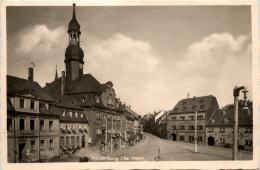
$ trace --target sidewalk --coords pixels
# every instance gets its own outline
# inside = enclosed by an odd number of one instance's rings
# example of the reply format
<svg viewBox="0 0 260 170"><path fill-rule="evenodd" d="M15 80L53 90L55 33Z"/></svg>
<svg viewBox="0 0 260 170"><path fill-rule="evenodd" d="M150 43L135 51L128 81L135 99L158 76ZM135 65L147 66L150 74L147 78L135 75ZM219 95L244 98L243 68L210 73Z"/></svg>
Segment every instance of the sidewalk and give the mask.
<svg viewBox="0 0 260 170"><path fill-rule="evenodd" d="M142 140L136 143L133 144L135 145L130 146L126 146L126 148L123 148L116 151L112 153L107 153L106 156L115 157L117 157L124 154L125 153L130 151L134 149L135 147L140 145L141 144L145 143L146 139L142 139Z"/></svg>

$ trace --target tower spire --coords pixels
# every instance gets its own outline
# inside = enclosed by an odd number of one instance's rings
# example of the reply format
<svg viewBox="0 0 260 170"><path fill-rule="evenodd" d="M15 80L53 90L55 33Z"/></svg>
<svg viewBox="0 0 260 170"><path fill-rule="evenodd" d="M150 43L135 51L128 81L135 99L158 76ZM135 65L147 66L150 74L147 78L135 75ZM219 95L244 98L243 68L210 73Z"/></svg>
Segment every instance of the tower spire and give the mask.
<svg viewBox="0 0 260 170"><path fill-rule="evenodd" d="M75 9L76 4L74 2L73 5L73 15L72 19L75 20L76 20L76 16Z"/></svg>
<svg viewBox="0 0 260 170"><path fill-rule="evenodd" d="M57 66L56 64L56 69L55 80L59 79L58 78L57 67Z"/></svg>
<svg viewBox="0 0 260 170"><path fill-rule="evenodd" d="M68 27L69 41L69 45L66 49L65 54L65 59L64 61L66 65L66 83L69 83L74 80L78 78L83 75L84 53L82 49L80 47L80 36L81 34L80 29L80 25L77 20L76 17L76 12L75 8L76 6L74 2L73 4L73 13L71 21L69 23Z"/></svg>

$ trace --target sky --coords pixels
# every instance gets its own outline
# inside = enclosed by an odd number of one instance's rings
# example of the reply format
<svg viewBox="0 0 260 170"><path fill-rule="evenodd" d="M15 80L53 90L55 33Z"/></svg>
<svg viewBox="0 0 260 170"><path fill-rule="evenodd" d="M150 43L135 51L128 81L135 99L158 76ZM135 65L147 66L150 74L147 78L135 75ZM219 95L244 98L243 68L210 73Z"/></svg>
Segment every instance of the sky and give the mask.
<svg viewBox="0 0 260 170"><path fill-rule="evenodd" d="M176 105L178 101L187 97L212 95L216 97L220 107L233 103L233 87L238 86L247 86L249 90L248 99L252 100L252 60L251 13L250 6L76 6L76 18L81 26L81 47L84 52L84 74L91 73L100 83L113 82L116 95L124 103L131 106L132 110L141 115L160 110L170 110ZM68 36L67 32L68 24L72 17L72 6L54 7L7 7L7 74L23 78L28 78L28 69L31 65L31 62L35 63L34 72L34 79L42 86L54 80L56 65L58 70L58 75L61 76L61 71L65 70L64 60L65 56L65 50L68 45Z"/></svg>

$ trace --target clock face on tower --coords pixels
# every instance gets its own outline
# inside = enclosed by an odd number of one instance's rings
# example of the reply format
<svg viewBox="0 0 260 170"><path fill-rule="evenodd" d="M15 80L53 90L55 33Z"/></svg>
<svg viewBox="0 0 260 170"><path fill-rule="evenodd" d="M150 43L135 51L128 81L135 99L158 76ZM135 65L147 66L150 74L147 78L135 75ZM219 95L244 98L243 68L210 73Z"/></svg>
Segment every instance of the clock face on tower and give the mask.
<svg viewBox="0 0 260 170"><path fill-rule="evenodd" d="M81 65L80 63L79 68L82 69L83 67L82 63Z"/></svg>

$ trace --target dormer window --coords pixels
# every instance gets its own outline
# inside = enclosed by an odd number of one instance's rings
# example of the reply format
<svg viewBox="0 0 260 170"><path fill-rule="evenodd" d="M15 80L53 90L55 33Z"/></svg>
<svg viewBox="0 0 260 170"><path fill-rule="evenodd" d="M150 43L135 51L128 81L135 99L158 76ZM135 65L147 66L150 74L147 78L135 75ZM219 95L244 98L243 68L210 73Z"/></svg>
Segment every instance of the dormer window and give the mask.
<svg viewBox="0 0 260 170"><path fill-rule="evenodd" d="M30 108L31 110L35 110L35 100L30 100Z"/></svg>
<svg viewBox="0 0 260 170"><path fill-rule="evenodd" d="M195 110L196 108L196 106L192 106L192 110Z"/></svg>
<svg viewBox="0 0 260 170"><path fill-rule="evenodd" d="M88 101L87 100L88 96L87 95L83 97L82 98L82 102Z"/></svg>
<svg viewBox="0 0 260 170"><path fill-rule="evenodd" d="M65 111L62 111L62 116L65 116L66 115Z"/></svg>
<svg viewBox="0 0 260 170"><path fill-rule="evenodd" d="M69 112L69 117L72 117L72 112Z"/></svg>
<svg viewBox="0 0 260 170"><path fill-rule="evenodd" d="M20 108L25 108L25 99L20 99Z"/></svg>
<svg viewBox="0 0 260 170"><path fill-rule="evenodd" d="M97 120L101 120L101 113L99 112L96 113L96 118Z"/></svg>
<svg viewBox="0 0 260 170"><path fill-rule="evenodd" d="M49 106L46 102L45 106L46 104L46 109L49 110Z"/></svg>
<svg viewBox="0 0 260 170"><path fill-rule="evenodd" d="M211 123L214 124L215 122L215 120L213 119L211 119Z"/></svg>
<svg viewBox="0 0 260 170"><path fill-rule="evenodd" d="M75 117L78 117L78 113L76 111L75 113Z"/></svg>
<svg viewBox="0 0 260 170"><path fill-rule="evenodd" d="M185 116L180 116L180 119L178 120L185 120Z"/></svg>
<svg viewBox="0 0 260 170"><path fill-rule="evenodd" d="M228 119L224 119L224 123L228 123L230 121Z"/></svg>
<svg viewBox="0 0 260 170"><path fill-rule="evenodd" d="M100 101L99 96L95 96L96 102L99 103Z"/></svg>
<svg viewBox="0 0 260 170"><path fill-rule="evenodd" d="M81 113L80 117L83 118L83 113Z"/></svg>

